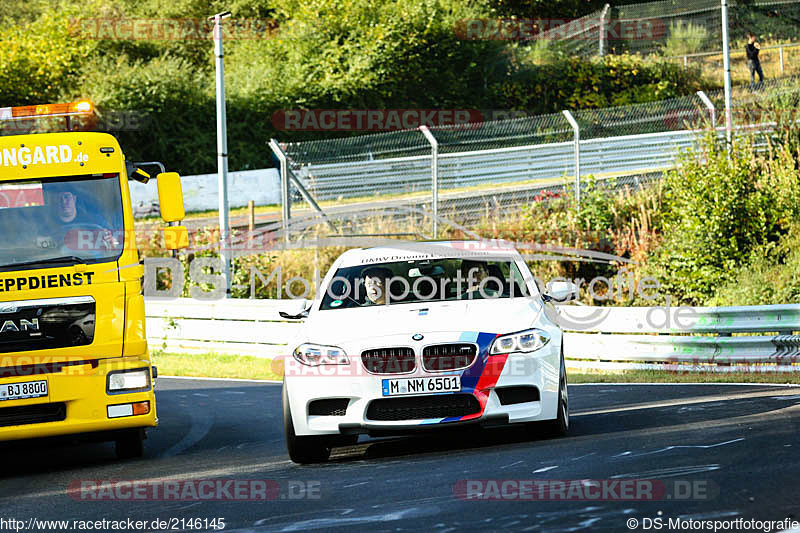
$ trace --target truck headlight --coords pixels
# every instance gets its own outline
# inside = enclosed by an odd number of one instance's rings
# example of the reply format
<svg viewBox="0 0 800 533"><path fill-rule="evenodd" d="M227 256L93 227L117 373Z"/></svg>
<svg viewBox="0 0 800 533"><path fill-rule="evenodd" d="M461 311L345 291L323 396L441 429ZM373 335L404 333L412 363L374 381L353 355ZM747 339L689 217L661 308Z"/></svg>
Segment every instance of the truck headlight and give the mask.
<svg viewBox="0 0 800 533"><path fill-rule="evenodd" d="M321 345L306 343L300 345L295 349L293 354L295 359L302 364L310 366L329 365L338 365L349 364L349 358L341 348L334 346Z"/></svg>
<svg viewBox="0 0 800 533"><path fill-rule="evenodd" d="M550 337L545 331L535 328L498 337L494 340L490 349L490 354L502 354L518 352L526 353L535 351L543 347L550 341Z"/></svg>
<svg viewBox="0 0 800 533"><path fill-rule="evenodd" d="M142 368L144 369L127 370L110 372L107 377L107 392L111 393L128 392L138 390L148 390L150 386L150 368Z"/></svg>

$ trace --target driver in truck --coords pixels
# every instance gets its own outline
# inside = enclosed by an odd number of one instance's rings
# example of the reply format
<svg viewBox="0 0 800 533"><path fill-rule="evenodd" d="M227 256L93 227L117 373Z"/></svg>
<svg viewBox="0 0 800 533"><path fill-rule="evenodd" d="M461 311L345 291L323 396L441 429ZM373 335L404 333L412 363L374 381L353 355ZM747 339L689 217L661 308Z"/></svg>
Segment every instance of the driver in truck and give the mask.
<svg viewBox="0 0 800 533"><path fill-rule="evenodd" d="M115 236L111 225L98 210L94 210L86 203L81 201L80 192L69 183L53 183L46 186L46 201L54 223L49 224L50 228L58 227L62 230L51 236L57 246L65 246L74 250L91 251L111 250L119 248L119 241Z"/></svg>

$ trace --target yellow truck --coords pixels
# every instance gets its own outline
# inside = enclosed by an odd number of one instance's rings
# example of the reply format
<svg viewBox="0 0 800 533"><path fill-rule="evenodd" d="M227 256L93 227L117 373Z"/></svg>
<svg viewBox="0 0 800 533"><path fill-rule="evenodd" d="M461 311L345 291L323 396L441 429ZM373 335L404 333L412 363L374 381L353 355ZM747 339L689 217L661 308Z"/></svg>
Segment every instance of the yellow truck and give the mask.
<svg viewBox="0 0 800 533"><path fill-rule="evenodd" d="M55 133L21 134L0 137L0 441L69 435L114 442L119 459L142 456L145 430L158 424L154 383L157 372L151 361L146 340L143 289L144 268L137 249L128 179L146 181L150 176L135 164L127 162L114 136L99 132L70 131ZM162 219L169 223L179 222L185 214L179 174L163 172L156 175ZM83 102L61 109L48 105L31 110L38 116L70 116L91 113L91 105ZM164 229L166 247L176 249L188 243L185 227L172 224ZM23 120L26 108L0 108L0 119Z"/></svg>

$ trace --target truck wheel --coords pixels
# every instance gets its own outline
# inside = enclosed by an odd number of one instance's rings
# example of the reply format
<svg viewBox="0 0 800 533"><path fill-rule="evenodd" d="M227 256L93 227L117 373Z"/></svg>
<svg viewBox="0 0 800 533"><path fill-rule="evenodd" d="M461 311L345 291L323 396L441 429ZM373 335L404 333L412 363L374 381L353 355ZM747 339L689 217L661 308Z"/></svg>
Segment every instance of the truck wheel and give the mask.
<svg viewBox="0 0 800 533"><path fill-rule="evenodd" d="M301 464L309 464L326 461L329 457L331 452L331 444L327 437L317 436L297 436L295 432L288 400L288 394L284 383L283 390L283 418L287 448L291 460L296 463Z"/></svg>
<svg viewBox="0 0 800 533"><path fill-rule="evenodd" d="M115 449L117 458L121 460L139 458L143 456L144 452L144 441L145 437L144 430L140 429L135 429L126 431L117 436L115 440Z"/></svg>

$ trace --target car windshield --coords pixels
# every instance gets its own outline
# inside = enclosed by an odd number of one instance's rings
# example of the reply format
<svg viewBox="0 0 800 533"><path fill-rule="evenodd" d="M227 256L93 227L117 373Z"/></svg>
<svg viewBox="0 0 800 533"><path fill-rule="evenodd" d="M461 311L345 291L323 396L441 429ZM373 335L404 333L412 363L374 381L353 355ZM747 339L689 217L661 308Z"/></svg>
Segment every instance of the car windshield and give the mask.
<svg viewBox="0 0 800 533"><path fill-rule="evenodd" d="M0 270L9 270L24 266L34 268L43 265L89 263L115 260L120 256L124 243L121 191L118 173L32 180L0 181Z"/></svg>
<svg viewBox="0 0 800 533"><path fill-rule="evenodd" d="M325 291L320 309L325 310L425 302L505 298L509 298L529 295L521 273L513 261L497 261L451 258L433 260L393 262L345 267L338 270Z"/></svg>

